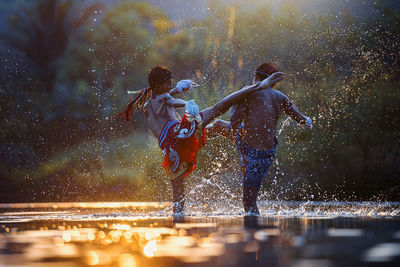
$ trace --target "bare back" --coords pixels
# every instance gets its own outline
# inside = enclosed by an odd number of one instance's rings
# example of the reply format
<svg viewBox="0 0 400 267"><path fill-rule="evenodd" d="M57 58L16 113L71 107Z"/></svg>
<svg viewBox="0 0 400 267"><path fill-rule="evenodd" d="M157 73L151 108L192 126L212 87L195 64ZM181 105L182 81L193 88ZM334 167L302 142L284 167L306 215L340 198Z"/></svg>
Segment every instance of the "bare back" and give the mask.
<svg viewBox="0 0 400 267"><path fill-rule="evenodd" d="M290 116L296 121L300 123L305 120L305 116L298 111L288 97L281 92L271 88L262 90L253 93L237 106L235 111L231 117L231 123L235 124L243 122L244 126L242 133L247 145L255 149L266 150L273 148L275 144L276 128L278 120L282 112L284 112Z"/></svg>
<svg viewBox="0 0 400 267"><path fill-rule="evenodd" d="M174 106L170 102L174 100L169 94L158 95L155 99L150 99L145 106L145 111L149 127L151 131L157 139L159 137L164 126L168 121L173 120L179 120L178 114L177 114Z"/></svg>

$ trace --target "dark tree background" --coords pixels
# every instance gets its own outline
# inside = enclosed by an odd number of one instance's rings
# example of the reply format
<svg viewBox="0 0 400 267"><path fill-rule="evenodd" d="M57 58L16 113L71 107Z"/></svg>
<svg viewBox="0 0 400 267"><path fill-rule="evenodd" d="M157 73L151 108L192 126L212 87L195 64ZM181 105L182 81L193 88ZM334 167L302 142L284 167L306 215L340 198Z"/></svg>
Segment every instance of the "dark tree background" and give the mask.
<svg viewBox="0 0 400 267"><path fill-rule="evenodd" d="M155 139L149 133L142 113L136 113L132 124L113 119L114 115L124 109L129 100L126 90L137 90L146 86L147 71L156 64L167 65L174 73L174 82L183 79L193 79L202 86L185 95L184 99L195 99L202 109L214 104L217 100L251 82L254 68L264 61L275 62L288 77L276 88L287 94L314 123L313 130L302 130L284 116L279 125L279 152L263 188L262 199L315 200L364 200L399 201L400 183L400 87L399 48L400 14L396 1L374 1L359 3L344 1L283 1L269 5L261 1L200 1L192 6L175 1L159 6L156 1L96 1L40 0L36 1L0 1L0 9L3 16L0 31L0 120L0 202L50 201L102 201L169 200L169 185L160 164L162 157ZM215 139L198 155L199 167L188 181L188 187L194 187L206 179L231 192L240 199L240 170L236 151L233 145L222 139ZM211 198L218 193L207 187L201 196Z"/></svg>

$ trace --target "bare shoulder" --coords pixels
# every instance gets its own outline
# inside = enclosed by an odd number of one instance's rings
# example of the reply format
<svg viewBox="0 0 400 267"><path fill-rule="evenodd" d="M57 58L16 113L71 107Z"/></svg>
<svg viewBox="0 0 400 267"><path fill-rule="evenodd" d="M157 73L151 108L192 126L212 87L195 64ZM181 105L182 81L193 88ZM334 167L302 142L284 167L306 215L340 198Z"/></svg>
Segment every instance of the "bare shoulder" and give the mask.
<svg viewBox="0 0 400 267"><path fill-rule="evenodd" d="M268 92L275 95L284 96L286 95L282 92L278 90L272 88L268 90L265 91L270 91Z"/></svg>
<svg viewBox="0 0 400 267"><path fill-rule="evenodd" d="M257 91L251 94L251 97L248 97L249 100L257 98L262 98L269 97L280 98L287 97L283 93L277 90L271 88L267 88L267 89Z"/></svg>
<svg viewBox="0 0 400 267"><path fill-rule="evenodd" d="M280 100L288 99L288 97L282 92L278 90L274 89L270 89L269 92L272 95L276 98Z"/></svg>

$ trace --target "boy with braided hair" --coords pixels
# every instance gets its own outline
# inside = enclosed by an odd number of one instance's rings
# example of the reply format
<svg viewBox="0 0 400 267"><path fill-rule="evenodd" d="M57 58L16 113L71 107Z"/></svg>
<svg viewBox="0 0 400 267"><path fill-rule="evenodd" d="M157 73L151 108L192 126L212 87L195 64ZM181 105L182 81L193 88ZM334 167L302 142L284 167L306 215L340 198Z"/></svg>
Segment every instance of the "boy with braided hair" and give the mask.
<svg viewBox="0 0 400 267"><path fill-rule="evenodd" d="M142 89L137 97L129 104L127 109L117 116L124 116L128 122L133 110L133 105L145 112L149 127L154 136L158 139L160 147L164 155L163 167L170 179L173 192L173 211L175 215L183 214L185 196L184 191L183 180L195 169L197 151L206 144L206 134L216 135L217 127L205 127L217 117L226 112L232 105L236 105L246 98L249 94L268 87L277 82L281 81L284 77L284 73L276 73L264 80L243 88L239 91L235 92L224 98L215 105L199 112L198 106L192 101L185 101L181 99L173 98L174 95L181 94L192 87L192 83L189 79L178 82L177 87L171 89L172 81L172 73L166 67L156 66L149 71L148 76L149 88ZM181 120L175 110L179 108L186 108L186 112Z"/></svg>

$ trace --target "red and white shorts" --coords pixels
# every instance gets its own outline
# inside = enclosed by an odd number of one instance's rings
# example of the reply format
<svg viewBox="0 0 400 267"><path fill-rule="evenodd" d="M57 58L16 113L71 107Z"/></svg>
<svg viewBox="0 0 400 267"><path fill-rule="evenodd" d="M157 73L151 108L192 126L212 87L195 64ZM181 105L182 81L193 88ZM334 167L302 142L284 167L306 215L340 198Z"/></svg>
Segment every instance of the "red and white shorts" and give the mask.
<svg viewBox="0 0 400 267"><path fill-rule="evenodd" d="M167 122L164 127L159 138L159 145L163 152L164 156L163 167L171 180L173 180L186 177L193 171L197 164L196 157L198 150L206 144L206 129L202 124L202 112L199 115L195 117L188 114L184 115L181 121L173 120Z"/></svg>

